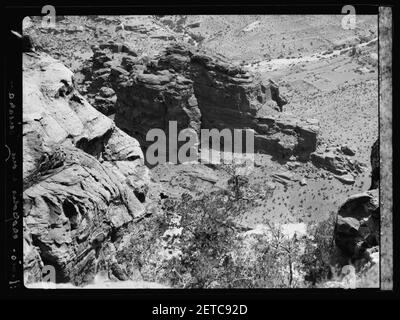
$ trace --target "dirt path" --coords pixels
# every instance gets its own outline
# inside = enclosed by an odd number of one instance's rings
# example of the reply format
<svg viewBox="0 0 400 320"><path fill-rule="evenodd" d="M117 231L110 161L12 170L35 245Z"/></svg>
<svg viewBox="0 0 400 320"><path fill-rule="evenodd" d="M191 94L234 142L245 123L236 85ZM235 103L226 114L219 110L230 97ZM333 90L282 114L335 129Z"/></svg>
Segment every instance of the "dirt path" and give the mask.
<svg viewBox="0 0 400 320"><path fill-rule="evenodd" d="M359 49L371 45L375 44L377 42L377 38L372 39L372 40L355 45L353 45L340 49L334 50L331 52L324 51L310 55L297 58L280 58L262 61L246 65L247 68L252 71L261 73L266 72L275 71L288 68L293 67L300 64L307 63L313 63L332 58L348 52L354 48Z"/></svg>

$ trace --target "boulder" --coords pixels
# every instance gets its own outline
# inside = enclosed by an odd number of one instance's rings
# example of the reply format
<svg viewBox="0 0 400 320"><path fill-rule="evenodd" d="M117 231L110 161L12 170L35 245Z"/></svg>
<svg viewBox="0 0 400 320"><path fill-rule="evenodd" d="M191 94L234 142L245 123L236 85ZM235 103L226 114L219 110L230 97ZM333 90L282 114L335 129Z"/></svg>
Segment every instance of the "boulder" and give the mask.
<svg viewBox="0 0 400 320"><path fill-rule="evenodd" d="M130 48L130 47L125 44L121 43L115 43L112 41L109 42L104 44L100 44L99 47L100 50L104 50L107 49L111 51L113 53L125 53L131 56L136 57L137 55L137 53Z"/></svg>
<svg viewBox="0 0 400 320"><path fill-rule="evenodd" d="M107 87L102 87L100 90L99 94L104 98L108 98L113 96L115 95L115 91L111 88Z"/></svg>
<svg viewBox="0 0 400 320"><path fill-rule="evenodd" d="M377 189L375 189L363 193L354 195L348 198L344 204L340 208L338 212L337 220L334 231L334 237L336 245L339 247L345 256L353 259L357 259L361 258L367 249L378 245L380 237L379 232L380 215L379 206L379 193Z"/></svg>
<svg viewBox="0 0 400 320"><path fill-rule="evenodd" d="M350 147L347 145L343 145L342 147L341 145L341 150L343 153L344 154L349 156L353 156L355 155L355 151Z"/></svg>
<svg viewBox="0 0 400 320"><path fill-rule="evenodd" d="M345 184L351 185L355 183L355 179L354 178L351 174L347 173L347 174L341 176L335 175L334 177L338 180Z"/></svg>
<svg viewBox="0 0 400 320"><path fill-rule="evenodd" d="M307 185L307 181L304 177L303 179L301 179L299 183L300 183L301 186L303 186Z"/></svg>
<svg viewBox="0 0 400 320"><path fill-rule="evenodd" d="M313 164L317 167L322 168L336 174L336 178L341 182L350 184L354 183L354 177L363 172L365 165L356 160L349 158L349 156L343 154L341 149L335 147L325 148L325 151L318 150L315 152L311 153L311 160Z"/></svg>
<svg viewBox="0 0 400 320"><path fill-rule="evenodd" d="M257 127L258 131L262 131L264 137L267 142L262 146L259 146L260 150L269 153L273 154L276 158L290 160L291 157L295 157L302 161L309 160L311 153L316 150L317 144L317 138L319 130L318 122L314 122L311 124L306 120L299 119L290 114L280 113L279 114L267 116L257 116Z"/></svg>
<svg viewBox="0 0 400 320"><path fill-rule="evenodd" d="M297 180L291 172L287 172L283 171L285 172L280 172L272 174L271 177L272 177L274 181L278 182L284 185L286 185L292 182L293 181Z"/></svg>
<svg viewBox="0 0 400 320"><path fill-rule="evenodd" d="M201 22L199 21L197 21L186 25L187 28L196 28L200 27Z"/></svg>

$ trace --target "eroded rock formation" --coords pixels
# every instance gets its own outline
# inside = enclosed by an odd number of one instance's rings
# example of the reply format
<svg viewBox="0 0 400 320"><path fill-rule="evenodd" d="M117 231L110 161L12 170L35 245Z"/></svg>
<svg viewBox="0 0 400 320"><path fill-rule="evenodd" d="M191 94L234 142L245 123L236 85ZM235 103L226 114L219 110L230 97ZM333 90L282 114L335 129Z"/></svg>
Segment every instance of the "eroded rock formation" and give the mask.
<svg viewBox="0 0 400 320"><path fill-rule="evenodd" d="M334 174L335 178L345 184L350 184L350 185L355 183L355 177L365 171L365 164L362 163L352 158L355 154L353 150L346 146L340 147L329 147L324 150L318 150L315 152L311 153L311 160L313 164L317 167L322 168L331 172Z"/></svg>
<svg viewBox="0 0 400 320"><path fill-rule="evenodd" d="M339 210L335 231L335 244L341 249L345 255L355 259L360 258L366 249L379 245L379 199L378 190L374 189L366 192L349 197Z"/></svg>
<svg viewBox="0 0 400 320"><path fill-rule="evenodd" d="M380 218L379 191L378 187L379 183L379 178L375 181L373 176L372 185L376 187L363 193L354 195L348 198L338 211L337 220L334 233L335 244L340 248L344 256L356 260L361 258L372 248L376 249L379 245L380 233ZM371 153L371 160L372 172L376 168L377 162L376 158L377 148L377 143L374 143ZM378 166L379 164L379 153L378 155Z"/></svg>
<svg viewBox="0 0 400 320"><path fill-rule="evenodd" d="M75 90L72 72L59 62L45 55L31 53L23 55L23 82L24 94L23 139L24 153L23 158L24 194L24 269L27 283L40 280L40 270L45 264L55 267L57 282L86 283L92 279L101 265L118 279L128 277L125 270L118 265L115 258L118 249L113 242L115 233L131 224L145 214L146 194L150 179L148 170L143 163L143 154L137 141L116 127L114 122L96 110Z"/></svg>
<svg viewBox="0 0 400 320"><path fill-rule="evenodd" d="M261 83L257 75L249 73L239 66L182 45L172 45L154 59L147 59L124 55L114 55L100 48L94 48L91 70L92 76L89 80L90 88L100 88L105 85L111 87L115 91L117 99L113 107L98 108L107 115L115 110L115 120L118 126L140 141L142 146L146 146L145 136L148 130L159 127L167 132L168 121L176 120L178 124L178 129L191 128L198 132L200 128L235 129L250 129L255 131L255 150L272 154L280 158L287 158L294 155L306 160L316 148L318 128L318 123L314 121L303 121L281 112L283 107L288 102L280 95L278 86L272 81L266 84ZM104 97L96 97L99 101L103 101Z"/></svg>

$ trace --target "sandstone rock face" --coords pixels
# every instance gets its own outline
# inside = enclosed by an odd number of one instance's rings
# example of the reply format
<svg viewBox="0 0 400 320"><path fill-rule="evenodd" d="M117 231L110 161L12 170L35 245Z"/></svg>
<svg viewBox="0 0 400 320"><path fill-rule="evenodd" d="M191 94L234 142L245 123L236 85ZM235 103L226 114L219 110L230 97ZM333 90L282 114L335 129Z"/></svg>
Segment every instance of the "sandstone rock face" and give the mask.
<svg viewBox="0 0 400 320"><path fill-rule="evenodd" d="M356 259L361 257L367 249L379 245L379 222L380 218L379 207L379 194L377 189L352 196L343 204L339 210L336 224L334 234L336 244L343 252L347 256Z"/></svg>
<svg viewBox="0 0 400 320"><path fill-rule="evenodd" d="M274 155L279 159L288 159L292 156L296 155L300 161L308 160L310 156L310 153L316 149L317 141L317 137L319 129L318 124L314 119L301 120L291 115L283 113L279 113L274 116L258 116L256 130L259 134L255 136L256 149L261 150Z"/></svg>
<svg viewBox="0 0 400 320"><path fill-rule="evenodd" d="M322 168L331 172L335 174L335 178L345 184L354 184L355 181L354 178L365 170L365 165L345 154L349 154L348 149L344 152L341 150L344 148L334 147L329 147L324 150L319 150L315 152L311 153L311 160L316 167Z"/></svg>
<svg viewBox="0 0 400 320"><path fill-rule="evenodd" d="M138 139L142 146L146 148L145 136L149 129L158 128L168 131L168 121L177 121L179 130L190 128L198 133L201 128L234 129L250 129L255 131L256 137L255 150L273 154L280 158L285 158L295 154L307 160L311 152L315 151L318 131L318 124L299 120L280 112L287 101L280 95L278 86L272 81L266 84L261 83L257 76L246 71L239 66L182 45L172 45L152 60L130 56L113 57L101 48L94 49L91 70L94 76L90 79L92 92L97 91L103 86L111 87L116 93L117 101L112 108L101 106L97 109L107 114L116 111L115 120L118 127ZM106 104L103 99L110 99L110 97L98 97L97 101Z"/></svg>
<svg viewBox="0 0 400 320"><path fill-rule="evenodd" d="M118 96L118 106L115 119L118 126L138 139L143 146L149 143L145 138L148 131L154 128L159 128L168 132L168 127L169 121L177 121L177 127L178 131L189 127L199 133L201 122L201 113L192 86L193 81L166 70L157 72L157 74L139 74L135 77L127 80L118 84L117 94Z"/></svg>
<svg viewBox="0 0 400 320"><path fill-rule="evenodd" d="M143 162L143 155L138 142L117 128L113 121L94 109L75 89L72 72L57 61L45 55L25 54L23 58L23 109L23 138L24 154L23 158L24 194L24 260L25 282L40 281L41 268L46 264L55 267L57 282L86 283L92 279L103 261L113 261L112 257L116 252L111 234L133 223L145 213L146 191L150 180L148 171ZM118 278L123 278L124 271L113 265L103 266Z"/></svg>

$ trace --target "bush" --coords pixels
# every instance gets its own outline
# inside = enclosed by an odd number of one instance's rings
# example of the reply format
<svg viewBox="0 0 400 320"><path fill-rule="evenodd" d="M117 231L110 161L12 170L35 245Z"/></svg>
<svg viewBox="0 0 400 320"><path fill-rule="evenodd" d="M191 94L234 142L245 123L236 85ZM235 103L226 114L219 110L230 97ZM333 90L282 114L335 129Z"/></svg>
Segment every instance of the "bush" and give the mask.
<svg viewBox="0 0 400 320"><path fill-rule="evenodd" d="M333 240L334 214L325 222L309 227L309 236L299 238L295 236L290 238L284 235L278 226L269 223L265 232L255 233L246 233L236 222L237 218L268 198L272 191L262 186L250 186L247 180L233 173L227 188L216 190L206 194L199 194L195 196L184 194L181 199L164 199L163 212L152 217L131 234L131 258L140 270L144 280L165 283L173 287L184 288L279 288L313 286L331 276L330 260L334 247ZM160 239L165 231L172 226L182 229L178 243L180 254L167 259L161 253L164 249ZM177 226L176 217L180 223Z"/></svg>
<svg viewBox="0 0 400 320"><path fill-rule="evenodd" d="M180 216L182 229L181 242L182 257L169 262L167 268L171 269L169 283L174 286L186 288L244 288L267 287L285 287L294 285L293 278L294 265L299 251L296 239L285 239L280 231L271 225L272 237L262 235L248 245L241 237L240 227L234 222L236 217L247 211L255 203L253 198L257 193L259 197L264 197L269 193L256 188L250 188L245 182L238 193L235 183L231 189L212 192L196 199L186 194L182 200L169 205L167 209Z"/></svg>
<svg viewBox="0 0 400 320"><path fill-rule="evenodd" d="M171 208L175 214L181 216L181 226L183 230L181 237L181 244L182 256L180 260L173 263L174 272L178 277L178 279L173 278L171 281L185 287L205 288L210 286L212 282L218 278L220 273L220 263L224 258L232 249L232 245L236 232L232 217L240 212L239 207L235 202L229 202L230 197L223 191L218 191L206 195L199 199L193 199L189 195L185 195L182 202L176 202ZM185 278L185 283L181 280Z"/></svg>
<svg viewBox="0 0 400 320"><path fill-rule="evenodd" d="M136 270L140 273L144 280L155 281L156 276L159 272L155 266L154 268L152 261L155 260L160 249L159 244L159 239L168 227L167 220L163 212L162 211L153 214L153 215L134 224L130 227L126 234L121 236L119 242L125 241L122 248L119 249L116 256L117 260L121 265L125 265L126 273L131 276L134 275ZM122 245L118 243L117 246Z"/></svg>
<svg viewBox="0 0 400 320"><path fill-rule="evenodd" d="M333 212L327 220L309 228L309 236L306 241L305 251L301 258L302 269L305 273L305 280L309 282L313 286L320 282L330 279L332 276L332 258L334 254L335 246L333 237L333 233L336 221L336 216Z"/></svg>

